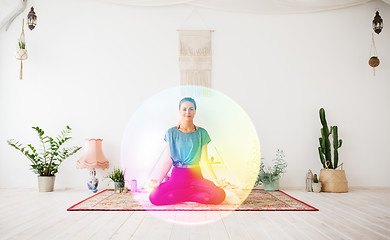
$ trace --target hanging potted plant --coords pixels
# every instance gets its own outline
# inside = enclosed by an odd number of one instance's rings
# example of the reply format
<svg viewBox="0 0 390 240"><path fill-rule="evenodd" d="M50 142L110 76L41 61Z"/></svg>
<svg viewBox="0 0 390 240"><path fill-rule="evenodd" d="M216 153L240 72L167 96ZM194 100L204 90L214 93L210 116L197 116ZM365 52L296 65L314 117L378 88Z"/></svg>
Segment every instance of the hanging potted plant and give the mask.
<svg viewBox="0 0 390 240"><path fill-rule="evenodd" d="M379 66L380 62L380 60L379 60L375 44L373 32L372 34L372 43L370 51L370 54L371 56L368 63L373 69L373 73L375 77L375 68Z"/></svg>
<svg viewBox="0 0 390 240"><path fill-rule="evenodd" d="M257 179L255 185L258 185L261 181L263 184L263 189L267 191L275 191L279 190L279 180L282 174L285 173L285 170L288 164L287 163L284 159L285 155L282 150L277 149L276 157L277 158L273 159L273 166L269 166L265 167L264 161L260 163L260 167Z"/></svg>
<svg viewBox="0 0 390 240"><path fill-rule="evenodd" d="M26 44L24 32L24 20L23 18L22 28L22 32L18 41L17 49L15 57L19 60L21 61L20 76L20 80L22 80L22 75L23 63L22 61L27 59L28 57L26 46Z"/></svg>
<svg viewBox="0 0 390 240"><path fill-rule="evenodd" d="M40 192L52 192L54 189L55 175L58 171L59 166L65 159L74 154L82 148L80 147L74 146L67 148L61 146L67 141L72 138L69 136L71 129L68 125L55 139L51 137L44 135L44 131L38 127L32 127L38 134L42 147L40 151L35 147L30 144L24 146L18 141L13 139L7 140L8 144L21 152L30 160L32 164L30 165L34 173L38 174L38 183Z"/></svg>
<svg viewBox="0 0 390 240"><path fill-rule="evenodd" d="M322 191L327 192L348 192L348 185L345 173L345 171L341 169L336 169L342 165L337 163L339 162L338 155L338 150L342 145L343 141L340 139L338 139L338 126L331 126L329 130L325 115L325 111L322 107L319 111L320 119L322 125L321 132L321 136L319 139L320 146L318 148L321 164L322 162L323 167L320 172L320 178L319 180L322 184ZM329 138L332 134L333 140L333 161L332 159L331 148L331 144Z"/></svg>
<svg viewBox="0 0 390 240"><path fill-rule="evenodd" d="M369 65L374 68L374 72L375 71L375 67L379 66L380 62L379 58L377 57L379 56L372 56L369 60Z"/></svg>

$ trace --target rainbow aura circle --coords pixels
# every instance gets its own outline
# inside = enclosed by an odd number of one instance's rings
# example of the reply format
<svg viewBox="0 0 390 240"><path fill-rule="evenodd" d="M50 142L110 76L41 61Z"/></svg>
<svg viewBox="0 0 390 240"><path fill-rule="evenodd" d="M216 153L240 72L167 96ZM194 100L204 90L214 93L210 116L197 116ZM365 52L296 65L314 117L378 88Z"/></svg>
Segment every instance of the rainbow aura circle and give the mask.
<svg viewBox="0 0 390 240"><path fill-rule="evenodd" d="M194 120L195 125L205 128L208 132L212 140L208 145L208 155L218 179L223 180L225 184L226 199L222 204L233 204L238 207L246 198L251 191L257 178L260 162L260 144L256 130L248 115L236 102L226 95L218 91L208 88L197 86L181 86L164 90L148 98L131 117L124 132L121 147L121 165L125 172L126 185L130 187L132 180L136 180L138 191L132 194L147 211L151 204L148 200L148 183L150 179L156 179L160 172L162 160L165 156L166 146L164 135L170 127L177 126L180 121L179 111L179 101L184 97L193 97L197 105L196 114ZM174 214L168 214L161 211L150 211L157 216L167 221L183 224L201 224L220 219L219 215L212 219L187 218L181 219L176 219ZM203 170L203 177L208 178ZM224 215L230 213L224 211Z"/></svg>

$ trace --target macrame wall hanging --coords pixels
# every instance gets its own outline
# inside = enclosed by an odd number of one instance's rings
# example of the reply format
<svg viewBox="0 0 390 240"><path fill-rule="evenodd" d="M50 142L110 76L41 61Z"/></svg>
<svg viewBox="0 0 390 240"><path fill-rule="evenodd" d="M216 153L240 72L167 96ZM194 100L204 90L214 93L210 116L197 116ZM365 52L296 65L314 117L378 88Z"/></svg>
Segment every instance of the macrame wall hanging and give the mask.
<svg viewBox="0 0 390 240"><path fill-rule="evenodd" d="M22 31L20 37L18 41L17 49L15 57L16 57L16 59L20 60L21 64L20 69L20 80L22 80L23 71L23 60L25 60L28 58L26 46L24 31L24 18L23 20L22 27Z"/></svg>
<svg viewBox="0 0 390 240"><path fill-rule="evenodd" d="M184 86L189 85L201 86L211 88L211 71L212 67L211 46L211 34L212 30L178 30L179 34L179 57L180 79L180 85ZM193 94L199 94L198 92Z"/></svg>

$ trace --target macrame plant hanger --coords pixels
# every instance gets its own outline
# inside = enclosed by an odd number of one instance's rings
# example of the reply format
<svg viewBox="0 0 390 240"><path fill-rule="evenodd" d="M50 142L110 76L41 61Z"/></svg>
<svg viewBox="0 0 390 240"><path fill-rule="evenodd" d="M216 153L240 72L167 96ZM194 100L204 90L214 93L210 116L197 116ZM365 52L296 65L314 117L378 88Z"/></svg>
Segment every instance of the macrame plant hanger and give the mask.
<svg viewBox="0 0 390 240"><path fill-rule="evenodd" d="M375 67L376 67L380 64L380 60L379 60L375 43L374 39L374 35L372 32L372 41L370 51L370 55L369 64L372 68L373 66L373 74L375 77Z"/></svg>
<svg viewBox="0 0 390 240"><path fill-rule="evenodd" d="M22 26L22 30L18 43L16 55L15 58L21 61L20 74L20 80L22 80L23 70L23 60L26 60L28 57L26 47L25 37L24 32L24 20L23 18Z"/></svg>
<svg viewBox="0 0 390 240"><path fill-rule="evenodd" d="M211 86L211 67L212 69L211 60L211 32L215 31L210 29L195 7L194 8L180 28L183 30L177 30L179 33L179 57L180 79L180 85L183 86L189 85L196 86L200 86L210 88ZM188 30L184 30L187 27L183 27L194 14L195 12L201 20L206 30L192 30L194 27ZM199 92L199 88L193 87L195 88L185 89L189 92L183 94L195 96L199 95L208 96L211 94L205 89Z"/></svg>

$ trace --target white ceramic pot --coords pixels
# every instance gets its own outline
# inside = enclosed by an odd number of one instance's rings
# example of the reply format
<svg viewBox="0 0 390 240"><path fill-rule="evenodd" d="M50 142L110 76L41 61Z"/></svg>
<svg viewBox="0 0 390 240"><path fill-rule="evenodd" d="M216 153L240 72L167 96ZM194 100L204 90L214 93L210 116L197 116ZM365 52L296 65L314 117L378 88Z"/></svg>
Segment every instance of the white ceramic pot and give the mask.
<svg viewBox="0 0 390 240"><path fill-rule="evenodd" d="M54 188L55 180L55 176L38 176L38 180L39 192L53 192Z"/></svg>
<svg viewBox="0 0 390 240"><path fill-rule="evenodd" d="M322 184L323 183L319 182L317 183L312 183L312 187L313 191L314 192L318 193L321 192Z"/></svg>

